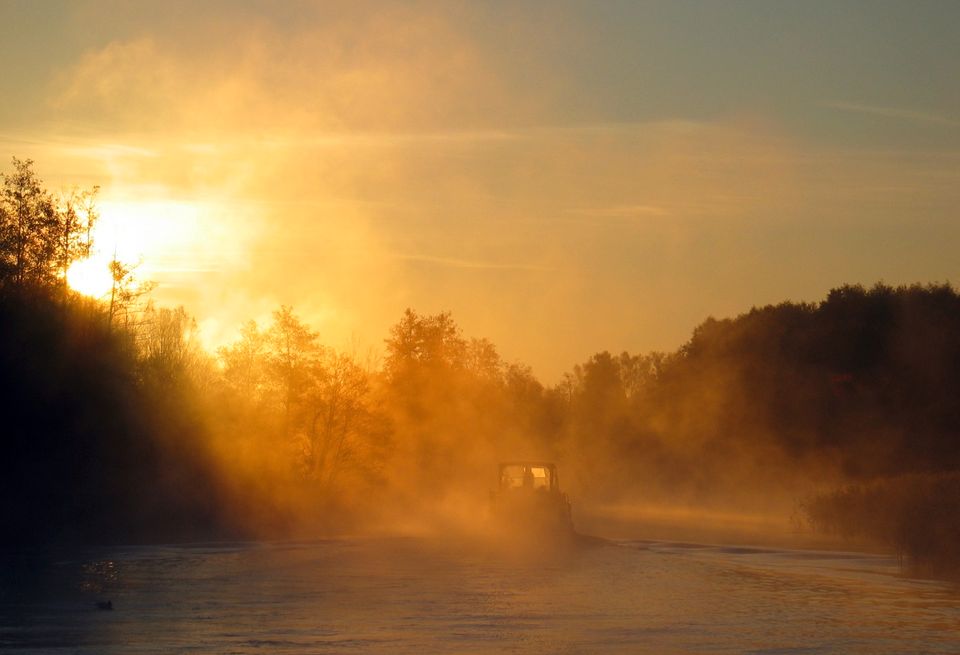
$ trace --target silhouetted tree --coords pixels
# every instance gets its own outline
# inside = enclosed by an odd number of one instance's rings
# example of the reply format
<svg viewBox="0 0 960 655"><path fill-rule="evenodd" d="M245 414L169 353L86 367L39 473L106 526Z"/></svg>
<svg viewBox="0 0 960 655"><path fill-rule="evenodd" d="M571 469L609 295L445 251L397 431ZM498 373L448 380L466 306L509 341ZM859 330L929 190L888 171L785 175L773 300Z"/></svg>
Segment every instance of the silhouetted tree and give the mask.
<svg viewBox="0 0 960 655"><path fill-rule="evenodd" d="M59 199L57 210L58 217L56 259L57 273L63 286L67 286L67 271L75 261L84 259L90 256L93 243L92 238L92 230L99 217L95 202L99 187L95 185L90 191L84 191L74 188Z"/></svg>
<svg viewBox="0 0 960 655"><path fill-rule="evenodd" d="M431 316L422 316L408 308L399 322L391 328L391 336L386 340L387 350L385 370L390 382L396 385L414 383L425 374L450 372L461 369L466 365L467 344L450 313L446 312Z"/></svg>
<svg viewBox="0 0 960 655"><path fill-rule="evenodd" d="M330 486L341 468L345 458L363 442L375 428L373 423L375 411L371 405L369 380L367 374L349 356L328 351L312 363L311 380L304 394L304 402L309 413L309 425L305 437L304 451L307 474Z"/></svg>
<svg viewBox="0 0 960 655"><path fill-rule="evenodd" d="M97 219L95 200L97 186L89 191L74 190L56 199L47 191L33 169L33 161L13 158L13 173L2 174L3 186L0 195L0 283L17 288L50 288L58 285L65 288L67 270L72 263L89 255L92 243L92 229Z"/></svg>
<svg viewBox="0 0 960 655"><path fill-rule="evenodd" d="M182 306L174 309L166 308L158 308L151 304L146 308L142 321L137 325L136 335L143 373L162 386L168 386L177 382L179 378L189 374L199 355L199 346L196 340L197 327L195 319L187 314Z"/></svg>
<svg viewBox="0 0 960 655"><path fill-rule="evenodd" d="M2 175L3 181L2 202L4 209L0 216L0 268L7 283L20 287L28 284L39 285L51 283L54 278L58 236L58 219L52 198L32 169L32 161L13 158L13 173Z"/></svg>

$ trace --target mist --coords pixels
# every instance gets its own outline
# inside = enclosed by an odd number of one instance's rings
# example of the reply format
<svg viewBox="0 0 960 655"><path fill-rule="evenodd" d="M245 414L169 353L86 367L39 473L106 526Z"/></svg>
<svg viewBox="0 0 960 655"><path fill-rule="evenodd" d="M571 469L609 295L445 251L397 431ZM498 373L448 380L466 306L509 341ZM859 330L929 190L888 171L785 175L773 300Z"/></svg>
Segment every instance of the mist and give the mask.
<svg viewBox="0 0 960 655"><path fill-rule="evenodd" d="M18 453L6 476L12 532L24 541L191 539L208 537L305 538L343 534L435 534L511 542L492 517L500 463L519 460L557 463L561 489L573 502L574 526L604 536L789 540L797 530L867 540L894 548L933 568L953 567L953 549L929 550L934 521L905 522L947 511L960 458L952 444L958 420L954 407L960 297L950 285L837 286L821 302L759 306L734 318L704 320L678 351L641 354L598 352L563 375L559 384L545 384L523 362L504 358L490 338L465 333L451 312L425 313L406 308L383 336L383 348L332 345L291 306L280 305L264 323L251 318L215 351L203 343L199 321L186 311L154 302L152 285L139 280L136 266L111 262L112 285L100 301L71 290L70 266L95 252L96 191L47 192L28 161L14 159L14 173L4 175L3 315L9 336L4 342L10 446ZM876 509L888 506L896 520L878 523Z"/></svg>
<svg viewBox="0 0 960 655"><path fill-rule="evenodd" d="M248 322L237 341L220 349L200 388L217 389L202 411L204 429L229 498L223 508L257 536L357 533L503 537L492 528L489 493L496 490L498 462L522 460L557 462L562 489L573 499L575 523L582 532L632 538L675 538L805 544L835 536L865 537L881 548L891 538L903 549L902 527L886 536L881 529L856 528L869 514L831 521L830 499L850 485L884 485L896 479L904 519L911 513L910 479L932 479L956 470L950 397L955 384L948 364L959 350L948 320L957 320L960 298L949 285L893 287L839 287L818 304L790 303L756 308L734 319L704 321L678 352L640 355L597 353L552 386L542 384L525 364L505 362L489 339L465 335L450 313L428 315L407 309L385 337L385 355L339 352L328 346L288 307L279 308L265 327Z"/></svg>
<svg viewBox="0 0 960 655"><path fill-rule="evenodd" d="M13 651L302 653L679 652L955 652L960 606L960 296L956 284L960 200L959 5L941 2L682 2L231 0L0 0L0 248L0 649Z"/></svg>
<svg viewBox="0 0 960 655"><path fill-rule="evenodd" d="M49 54L4 79L7 127L0 136L5 151L33 158L51 187L100 184L103 208L124 235L148 232L156 237L133 248L111 228L98 235L107 257L117 245L156 282L155 301L196 314L207 350L233 341L238 325L251 318L265 324L278 306L289 305L339 350L380 348L386 332L408 306L430 315L450 310L467 333L492 339L507 361L524 361L549 386L600 349L621 352L675 351L706 315L727 316L781 300L816 301L840 284L952 279L958 196L951 123L909 108L927 92L895 83L853 99L844 97L865 82L860 64L813 66L800 53L780 52L753 85L734 72L742 62L741 46L764 62L768 30L758 22L729 42L697 20L692 39L677 28L694 20L680 7L659 12L627 7L595 14L572 7L513 6L507 30L500 10L451 2L356 7L348 3L295 3L289 8L180 5L170 14L143 4L84 2L39 9L11 6L5 25L42 25ZM836 62L847 61L848 41L771 11L772 29L800 30ZM949 38L917 52L908 80L947 70L930 59L956 48ZM866 41L856 51L891 70L907 65L879 41ZM13 27L2 41L11 60L30 47ZM835 18L881 19L855 11ZM889 111L871 106L879 97L891 100ZM643 36L620 39L624 24ZM750 11L737 6L721 22ZM620 84L637 73L644 83Z"/></svg>

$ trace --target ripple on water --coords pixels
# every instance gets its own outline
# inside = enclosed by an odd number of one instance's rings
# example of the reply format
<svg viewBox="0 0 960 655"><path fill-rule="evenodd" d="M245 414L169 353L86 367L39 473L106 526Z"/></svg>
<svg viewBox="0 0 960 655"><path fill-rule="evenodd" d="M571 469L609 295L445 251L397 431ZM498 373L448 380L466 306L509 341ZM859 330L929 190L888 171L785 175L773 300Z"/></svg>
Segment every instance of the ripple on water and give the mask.
<svg viewBox="0 0 960 655"><path fill-rule="evenodd" d="M814 552L667 542L635 541L568 552L553 558L512 558L487 550L416 539L355 539L273 544L209 544L104 550L64 559L0 594L0 649L12 652L146 653L175 652L287 653L320 652L404 653L747 652L756 653L899 652L957 652L960 600L947 585L901 577L893 559L855 553ZM93 602L108 596L116 611L97 611Z"/></svg>

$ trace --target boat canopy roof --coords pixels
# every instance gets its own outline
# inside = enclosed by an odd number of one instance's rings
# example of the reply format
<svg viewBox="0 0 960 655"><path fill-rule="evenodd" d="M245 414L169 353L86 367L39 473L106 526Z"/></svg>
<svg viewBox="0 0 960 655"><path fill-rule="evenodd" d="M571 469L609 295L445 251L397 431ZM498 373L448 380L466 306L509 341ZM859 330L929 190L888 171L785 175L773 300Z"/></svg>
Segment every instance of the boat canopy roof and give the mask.
<svg viewBox="0 0 960 655"><path fill-rule="evenodd" d="M559 492L559 483L555 463L544 461L528 460L520 461L504 462L500 464L499 485L502 491L513 489L545 489Z"/></svg>

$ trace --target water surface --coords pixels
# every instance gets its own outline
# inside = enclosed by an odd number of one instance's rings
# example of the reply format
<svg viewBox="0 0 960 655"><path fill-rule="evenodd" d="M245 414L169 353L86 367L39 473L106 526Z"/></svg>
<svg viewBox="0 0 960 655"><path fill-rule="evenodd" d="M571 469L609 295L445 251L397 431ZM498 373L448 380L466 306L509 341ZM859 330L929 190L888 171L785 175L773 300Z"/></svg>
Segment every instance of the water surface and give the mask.
<svg viewBox="0 0 960 655"><path fill-rule="evenodd" d="M960 596L950 585L901 577L896 561L875 555L636 541L517 557L492 549L430 539L392 538L388 539L344 539L303 543L257 543L137 547L94 550L43 564L10 563L0 595L0 649L18 653L566 653L700 652L721 653L960 653ZM110 599L115 610L97 610L96 602Z"/></svg>

